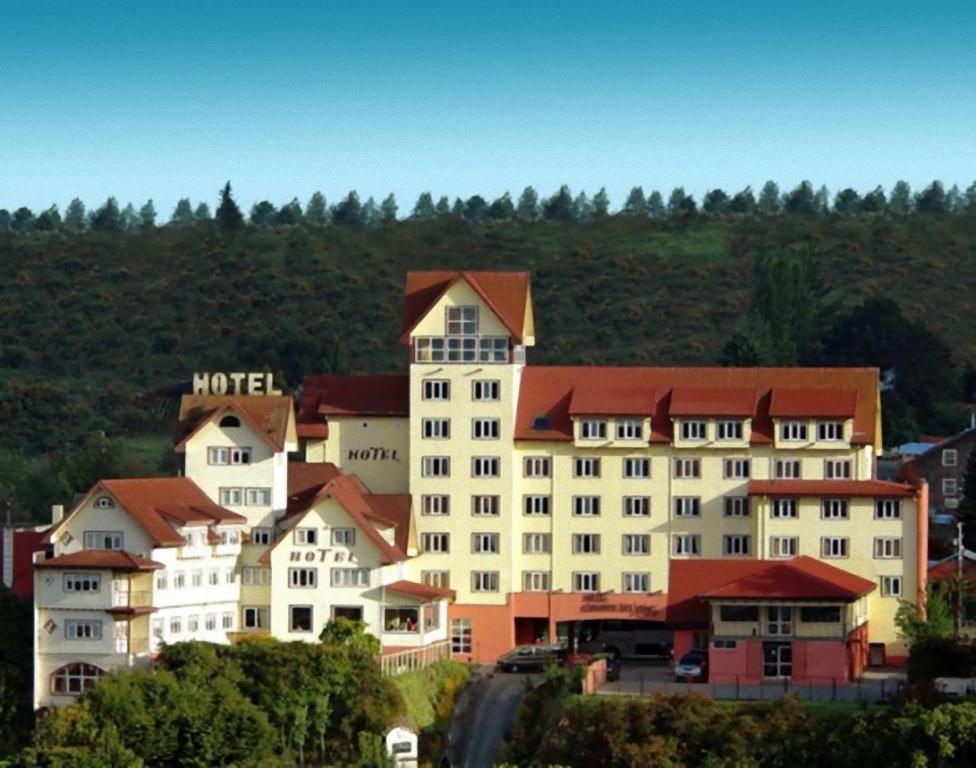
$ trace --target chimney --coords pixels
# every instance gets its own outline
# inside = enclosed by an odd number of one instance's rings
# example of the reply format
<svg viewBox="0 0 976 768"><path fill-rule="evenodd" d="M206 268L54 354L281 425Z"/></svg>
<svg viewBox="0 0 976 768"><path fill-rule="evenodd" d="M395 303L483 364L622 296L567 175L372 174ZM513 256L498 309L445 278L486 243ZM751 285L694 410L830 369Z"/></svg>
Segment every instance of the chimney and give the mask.
<svg viewBox="0 0 976 768"><path fill-rule="evenodd" d="M60 504L52 505L51 512L52 525L56 525L60 523L64 516L64 506Z"/></svg>

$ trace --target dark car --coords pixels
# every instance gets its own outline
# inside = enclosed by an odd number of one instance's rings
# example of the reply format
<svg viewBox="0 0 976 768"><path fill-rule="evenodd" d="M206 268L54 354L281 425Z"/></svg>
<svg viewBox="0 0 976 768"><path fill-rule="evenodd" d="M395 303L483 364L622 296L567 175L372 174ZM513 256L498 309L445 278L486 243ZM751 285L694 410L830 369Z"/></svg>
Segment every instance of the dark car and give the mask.
<svg viewBox="0 0 976 768"><path fill-rule="evenodd" d="M540 670L552 664L561 665L565 662L565 650L557 645L522 645L515 648L501 657L497 663L499 668L505 671L512 672L531 670Z"/></svg>
<svg viewBox="0 0 976 768"><path fill-rule="evenodd" d="M682 680L695 681L705 681L707 674L707 658L705 654L699 651L692 651L682 656L674 669L676 681L681 682Z"/></svg>

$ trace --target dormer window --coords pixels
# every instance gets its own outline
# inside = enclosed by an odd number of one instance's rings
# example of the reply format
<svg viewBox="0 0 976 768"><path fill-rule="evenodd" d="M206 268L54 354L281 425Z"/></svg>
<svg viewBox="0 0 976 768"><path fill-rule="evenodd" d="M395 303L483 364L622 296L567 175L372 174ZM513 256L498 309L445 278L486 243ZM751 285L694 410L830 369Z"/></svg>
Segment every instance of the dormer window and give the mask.
<svg viewBox="0 0 976 768"><path fill-rule="evenodd" d="M606 439L607 431L607 422L604 420L591 419L582 421L580 427L580 438L586 440L591 440Z"/></svg>
<svg viewBox="0 0 976 768"><path fill-rule="evenodd" d="M788 441L802 441L807 439L807 423L802 421L786 421L781 424L780 431L781 440Z"/></svg>
<svg viewBox="0 0 976 768"><path fill-rule="evenodd" d="M544 431L550 429L550 421L549 416L545 414L535 415L533 419L532 429L536 431Z"/></svg>
<svg viewBox="0 0 976 768"><path fill-rule="evenodd" d="M241 425L240 419L236 416L230 415L226 415L220 419L219 426L222 428L239 428Z"/></svg>
<svg viewBox="0 0 976 768"><path fill-rule="evenodd" d="M717 422L717 440L741 440L743 437L743 421L733 421L726 420Z"/></svg>
<svg viewBox="0 0 976 768"><path fill-rule="evenodd" d="M100 509L114 509L116 505L114 501L110 496L103 495L96 498L94 505L95 508Z"/></svg>
<svg viewBox="0 0 976 768"><path fill-rule="evenodd" d="M699 420L694 420L690 421L681 421L681 437L685 440L702 440L706 439L706 433L707 425L705 421Z"/></svg>
<svg viewBox="0 0 976 768"><path fill-rule="evenodd" d="M817 439L820 441L842 441L844 438L844 423L839 421L829 421L827 422L819 422L817 426Z"/></svg>
<svg viewBox="0 0 976 768"><path fill-rule="evenodd" d="M617 422L617 439L622 440L639 440L643 437L642 432L643 425L641 420L635 419L625 419Z"/></svg>
<svg viewBox="0 0 976 768"><path fill-rule="evenodd" d="M454 306L447 308L446 327L446 334L450 336L473 336L477 335L478 327L478 308L475 306Z"/></svg>

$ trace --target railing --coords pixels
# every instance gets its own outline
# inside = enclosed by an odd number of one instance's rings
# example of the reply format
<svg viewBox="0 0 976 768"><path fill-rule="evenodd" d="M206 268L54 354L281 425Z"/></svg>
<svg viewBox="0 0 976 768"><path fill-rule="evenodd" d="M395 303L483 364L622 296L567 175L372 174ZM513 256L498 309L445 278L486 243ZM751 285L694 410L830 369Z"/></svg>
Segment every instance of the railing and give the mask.
<svg viewBox="0 0 976 768"><path fill-rule="evenodd" d="M421 669L450 657L450 642L446 640L414 649L409 649L389 654L383 655L379 658L382 674L388 676Z"/></svg>

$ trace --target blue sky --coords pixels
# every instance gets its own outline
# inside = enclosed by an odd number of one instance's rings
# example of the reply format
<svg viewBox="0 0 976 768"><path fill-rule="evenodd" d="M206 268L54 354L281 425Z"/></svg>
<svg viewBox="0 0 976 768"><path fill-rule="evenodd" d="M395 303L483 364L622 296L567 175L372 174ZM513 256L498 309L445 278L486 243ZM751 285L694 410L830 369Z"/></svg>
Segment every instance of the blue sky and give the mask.
<svg viewBox="0 0 976 768"><path fill-rule="evenodd" d="M64 205L75 195L94 205L113 193L123 204L153 198L164 216L182 195L214 204L217 189L229 178L243 207L265 197L277 204L321 190L332 203L355 187L363 198L396 193L403 213L423 190L454 196L516 194L528 183L547 195L564 182L592 193L605 185L616 207L633 184L666 191L680 184L698 197L712 185L734 190L772 178L788 189L805 177L834 189L848 185L864 190L905 177L916 188L936 178L966 186L976 178L976 3L770 2L457 2L86 2L0 1L0 207Z"/></svg>

